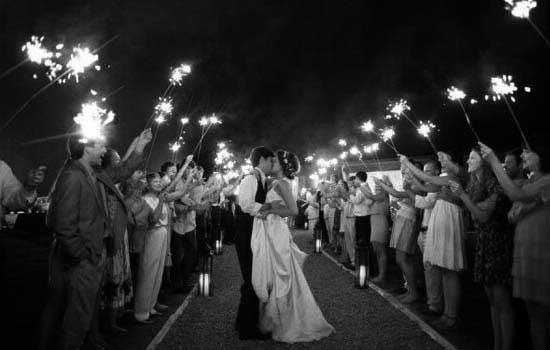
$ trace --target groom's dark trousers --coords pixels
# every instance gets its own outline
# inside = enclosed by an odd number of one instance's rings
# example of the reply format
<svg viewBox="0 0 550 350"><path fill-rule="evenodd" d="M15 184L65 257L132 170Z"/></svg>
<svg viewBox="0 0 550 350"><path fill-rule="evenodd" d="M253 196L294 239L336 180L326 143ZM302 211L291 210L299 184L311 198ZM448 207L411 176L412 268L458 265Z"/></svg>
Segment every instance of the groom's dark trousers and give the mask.
<svg viewBox="0 0 550 350"><path fill-rule="evenodd" d="M236 208L236 231L235 244L243 277L243 284L241 287L241 298L238 311L236 323L236 327L241 337L249 337L259 334L258 326L259 318L259 301L252 285L252 260L251 239L254 218L248 214L243 212L238 205ZM266 189L258 180L258 187L255 199L257 203L265 203L266 195Z"/></svg>

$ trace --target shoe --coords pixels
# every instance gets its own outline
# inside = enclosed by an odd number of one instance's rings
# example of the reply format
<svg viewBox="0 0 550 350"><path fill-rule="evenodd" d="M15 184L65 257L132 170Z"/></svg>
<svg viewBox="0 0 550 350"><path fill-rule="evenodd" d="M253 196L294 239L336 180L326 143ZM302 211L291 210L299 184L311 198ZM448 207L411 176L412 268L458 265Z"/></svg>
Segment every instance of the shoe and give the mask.
<svg viewBox="0 0 550 350"><path fill-rule="evenodd" d="M134 318L136 322L144 324L149 324L153 323L153 321L149 319L141 320L136 319Z"/></svg>
<svg viewBox="0 0 550 350"><path fill-rule="evenodd" d="M269 333L265 334L258 331L256 332L241 334L239 334L239 339L242 340L258 340L263 341L271 339L271 333Z"/></svg>
<svg viewBox="0 0 550 350"><path fill-rule="evenodd" d="M154 309L153 308L150 312L150 315L153 316L158 316L162 315L162 313Z"/></svg>
<svg viewBox="0 0 550 350"><path fill-rule="evenodd" d="M423 315L433 317L437 317L442 315L442 311L436 310L429 307L422 311L422 313Z"/></svg>
<svg viewBox="0 0 550 350"><path fill-rule="evenodd" d="M405 294L409 291L407 289L403 287L398 287L400 288L397 288L391 291L390 293L400 295Z"/></svg>
<svg viewBox="0 0 550 350"><path fill-rule="evenodd" d="M157 302L155 305L155 309L158 311L160 311L165 310L169 308L168 306Z"/></svg>

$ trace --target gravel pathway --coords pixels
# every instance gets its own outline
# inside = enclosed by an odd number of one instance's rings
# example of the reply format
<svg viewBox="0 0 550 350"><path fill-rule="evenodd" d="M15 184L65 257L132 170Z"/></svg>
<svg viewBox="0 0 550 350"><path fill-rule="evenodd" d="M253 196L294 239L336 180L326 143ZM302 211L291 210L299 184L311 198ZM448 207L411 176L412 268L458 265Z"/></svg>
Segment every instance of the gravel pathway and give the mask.
<svg viewBox="0 0 550 350"><path fill-rule="evenodd" d="M336 328L336 334L317 342L291 345L269 341L240 341L234 329L234 322L238 305L241 277L235 249L231 247L224 247L224 254L215 258L213 278L213 296L209 298L195 297L189 304L156 349L285 349L289 348L304 349L443 349L427 335L414 323L375 292L371 290L360 290L353 287L352 276L335 265L332 261L320 254L311 254L306 261L304 271L316 300L328 321ZM294 236L298 245L309 254L312 250L312 245L308 242L309 236L303 231L295 231Z"/></svg>

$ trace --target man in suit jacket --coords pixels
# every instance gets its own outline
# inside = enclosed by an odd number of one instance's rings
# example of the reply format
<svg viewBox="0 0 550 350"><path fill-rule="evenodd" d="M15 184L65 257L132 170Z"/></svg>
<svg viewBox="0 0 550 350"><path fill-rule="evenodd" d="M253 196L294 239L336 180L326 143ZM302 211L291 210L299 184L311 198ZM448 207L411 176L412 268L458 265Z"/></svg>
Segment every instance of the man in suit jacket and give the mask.
<svg viewBox="0 0 550 350"><path fill-rule="evenodd" d="M107 151L102 141L79 142L79 136L71 136L68 141L68 149L70 157L60 172L52 193L50 208L48 214L48 224L55 237L50 260L49 291L49 298L43 314L39 344L39 348L52 348L50 342L56 326L60 326L60 337L58 346L53 348L66 349L76 349L80 348L89 330L95 307L104 270L104 263L107 253L106 248L112 240L106 209L106 199L100 188L100 180L92 168L100 164L102 155Z"/></svg>

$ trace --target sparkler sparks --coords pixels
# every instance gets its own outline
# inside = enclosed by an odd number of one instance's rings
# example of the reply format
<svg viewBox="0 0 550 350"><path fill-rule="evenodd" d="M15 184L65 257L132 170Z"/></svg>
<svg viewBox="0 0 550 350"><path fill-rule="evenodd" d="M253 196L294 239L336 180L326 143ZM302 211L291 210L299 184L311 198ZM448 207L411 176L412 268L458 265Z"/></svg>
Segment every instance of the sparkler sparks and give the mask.
<svg viewBox="0 0 550 350"><path fill-rule="evenodd" d="M509 0L504 1L509 5L505 7L511 12L511 14L515 17L526 19L529 19L530 11L537 6L537 2L532 0L523 0L519 1Z"/></svg>
<svg viewBox="0 0 550 350"><path fill-rule="evenodd" d="M410 110L410 106L408 105L406 100L402 99L399 100L399 101L392 104L389 104L387 109L393 114L393 116L397 118L402 115L407 111Z"/></svg>
<svg viewBox="0 0 550 350"><path fill-rule="evenodd" d="M169 148L171 151L175 153L178 152L181 147L181 144L179 142L175 142L171 144L169 144Z"/></svg>
<svg viewBox="0 0 550 350"><path fill-rule="evenodd" d="M365 122L360 126L360 129L364 132L369 133L367 132L372 132L374 129L374 125L371 120L369 120Z"/></svg>
<svg viewBox="0 0 550 350"><path fill-rule="evenodd" d="M392 127L388 127L384 129L381 129L381 134L383 141L387 142L388 141L392 141L392 139L395 135L395 132L393 128Z"/></svg>
<svg viewBox="0 0 550 350"><path fill-rule="evenodd" d="M36 36L31 36L31 40L25 43L22 47L22 51L27 53L28 60L34 63L40 64L44 61L53 57L53 53L42 46L42 42L45 36L40 37Z"/></svg>
<svg viewBox="0 0 550 350"><path fill-rule="evenodd" d="M157 117L155 121L160 118L164 121L166 116L170 115L171 114L173 110L173 106L172 99L170 98L159 98L159 102L155 105L154 110L155 115L157 115Z"/></svg>
<svg viewBox="0 0 550 350"><path fill-rule="evenodd" d="M357 148L359 147L353 146L349 149L349 153L352 155L359 155L361 153L359 149Z"/></svg>
<svg viewBox="0 0 550 350"><path fill-rule="evenodd" d="M187 64L181 64L181 65L173 69L171 73L170 78L169 80L172 85L177 86L175 85L180 86L182 83L183 78L190 74L191 72L191 66Z"/></svg>
<svg viewBox="0 0 550 350"><path fill-rule="evenodd" d="M79 132L82 136L79 142L86 143L89 141L104 140L103 129L104 126L110 123L114 120L115 114L110 110L100 107L95 101L82 104L81 112L79 112L73 119L80 128Z"/></svg>
<svg viewBox="0 0 550 350"><path fill-rule="evenodd" d="M466 95L463 90L461 90L453 86L451 86L451 87L447 89L447 96L449 100L454 101L459 101L465 98L467 96Z"/></svg>
<svg viewBox="0 0 550 350"><path fill-rule="evenodd" d="M79 74L83 73L86 69L94 64L98 59L98 55L90 52L89 48L80 48L79 46L74 48L69 61L66 66L70 70L69 77L74 76L77 83L79 82Z"/></svg>
<svg viewBox="0 0 550 350"><path fill-rule="evenodd" d="M435 125L431 122L425 122L421 121L420 124L420 125L417 130L419 134L428 139L431 132L435 127Z"/></svg>
<svg viewBox="0 0 550 350"><path fill-rule="evenodd" d="M512 75L504 75L501 77L491 77L491 84L492 84L491 88L497 97L498 100L502 96L509 95L513 95L517 88L515 84L512 80Z"/></svg>

